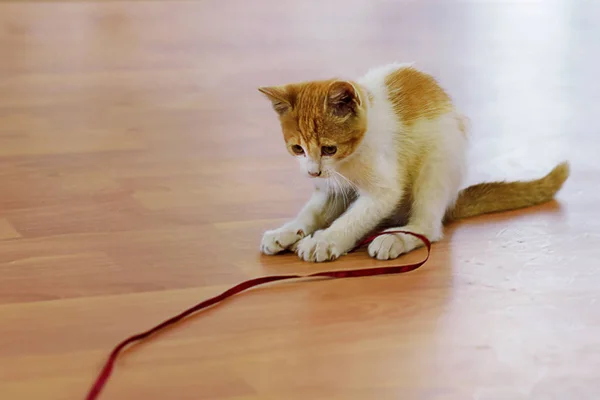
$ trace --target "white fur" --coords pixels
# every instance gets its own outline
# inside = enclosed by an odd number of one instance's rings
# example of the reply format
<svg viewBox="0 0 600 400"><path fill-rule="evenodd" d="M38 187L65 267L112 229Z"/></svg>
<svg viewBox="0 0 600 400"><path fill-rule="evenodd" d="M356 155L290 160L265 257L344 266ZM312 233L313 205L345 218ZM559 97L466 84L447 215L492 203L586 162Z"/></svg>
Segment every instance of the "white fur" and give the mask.
<svg viewBox="0 0 600 400"><path fill-rule="evenodd" d="M412 129L417 142L417 146L406 146L407 150L427 149L426 157L413 187L413 193L414 199L408 225L400 227L392 227L387 230L401 230L424 234L432 243L442 238L442 223L446 210L455 202L465 171L466 140L458 125L455 113L449 113L433 121L419 121ZM419 239L409 235L400 234L378 236L369 246L368 251L371 256L382 260L391 259L410 251L423 244Z"/></svg>
<svg viewBox="0 0 600 400"><path fill-rule="evenodd" d="M447 208L455 202L465 170L466 137L459 127L465 121L458 112L453 111L433 120L422 120L413 123L410 129L399 121L388 98L388 89L384 82L388 74L407 65L403 64L391 64L370 70L358 83L372 94L374 100L372 106L363 96L362 101L368 105L368 127L363 141L353 155L339 163L321 166L328 178L319 179L314 194L295 219L276 230L266 232L261 247L264 254L273 254L288 249L295 250L303 260L320 262L335 259L349 251L366 235L392 214L402 199L409 174L408 163L417 156L421 157L422 163L412 186L414 200L408 225L389 229L404 230L423 234L433 242L442 238L442 221ZM421 241L411 236L400 234L378 236L369 246L368 254L379 259L389 259L394 258L419 246ZM349 189L355 191L357 198L349 207L345 198L339 201Z"/></svg>

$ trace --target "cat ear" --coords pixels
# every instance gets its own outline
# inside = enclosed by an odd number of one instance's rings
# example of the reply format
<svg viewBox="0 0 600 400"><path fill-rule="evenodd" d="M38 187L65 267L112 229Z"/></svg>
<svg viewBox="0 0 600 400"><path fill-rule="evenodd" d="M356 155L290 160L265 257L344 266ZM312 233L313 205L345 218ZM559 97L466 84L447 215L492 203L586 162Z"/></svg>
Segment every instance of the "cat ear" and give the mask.
<svg viewBox="0 0 600 400"><path fill-rule="evenodd" d="M274 86L270 87L258 87L259 92L263 93L272 103L273 108L277 113L281 115L285 113L290 110L292 106L289 97L288 89L284 86Z"/></svg>
<svg viewBox="0 0 600 400"><path fill-rule="evenodd" d="M350 114L355 114L362 103L359 92L353 84L347 81L335 81L329 88L326 107L332 111L334 115L342 117L348 116Z"/></svg>

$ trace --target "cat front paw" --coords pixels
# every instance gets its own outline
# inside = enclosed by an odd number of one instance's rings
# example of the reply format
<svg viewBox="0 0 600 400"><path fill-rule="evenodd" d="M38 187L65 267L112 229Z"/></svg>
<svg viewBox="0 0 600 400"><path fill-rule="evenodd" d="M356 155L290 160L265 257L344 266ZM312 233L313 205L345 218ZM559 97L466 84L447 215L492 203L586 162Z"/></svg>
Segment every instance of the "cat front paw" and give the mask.
<svg viewBox="0 0 600 400"><path fill-rule="evenodd" d="M393 234L385 234L377 237L368 245L368 252L370 256L379 260L389 260L394 259L405 253L409 252L415 248L417 243L413 236L401 233L395 233Z"/></svg>
<svg viewBox="0 0 600 400"><path fill-rule="evenodd" d="M283 228L266 231L263 236L260 249L263 254L270 255L274 255L287 250L295 251L295 246L301 239L305 237L305 232L301 229L295 229L295 230Z"/></svg>
<svg viewBox="0 0 600 400"><path fill-rule="evenodd" d="M296 247L296 251L299 257L305 261L310 262L319 262L332 261L338 258L343 254L343 250L332 235L328 235L326 231L317 231L312 236L306 237L299 242Z"/></svg>

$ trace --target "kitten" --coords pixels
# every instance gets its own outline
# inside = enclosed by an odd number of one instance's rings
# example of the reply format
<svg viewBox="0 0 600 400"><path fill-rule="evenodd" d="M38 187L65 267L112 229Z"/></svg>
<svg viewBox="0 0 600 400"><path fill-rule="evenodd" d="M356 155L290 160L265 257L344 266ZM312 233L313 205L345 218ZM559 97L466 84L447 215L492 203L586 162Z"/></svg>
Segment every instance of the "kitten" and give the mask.
<svg viewBox="0 0 600 400"><path fill-rule="evenodd" d="M302 260L316 262L333 260L350 251L365 236L377 229L402 230L423 234L433 243L442 237L443 224L453 220L482 214L526 207L550 201L569 176L569 165L565 162L558 165L545 177L532 181L483 183L459 190L465 172L468 123L433 77L409 65L391 64L370 70L365 76L355 81L333 79L258 88L270 100L279 117L287 149L300 163L303 170L314 179L314 190L309 200L294 219L277 229L265 232L260 249L265 254L271 255L287 250L295 251ZM378 236L368 247L368 255L381 260L393 259L423 244L416 238L403 233Z"/></svg>

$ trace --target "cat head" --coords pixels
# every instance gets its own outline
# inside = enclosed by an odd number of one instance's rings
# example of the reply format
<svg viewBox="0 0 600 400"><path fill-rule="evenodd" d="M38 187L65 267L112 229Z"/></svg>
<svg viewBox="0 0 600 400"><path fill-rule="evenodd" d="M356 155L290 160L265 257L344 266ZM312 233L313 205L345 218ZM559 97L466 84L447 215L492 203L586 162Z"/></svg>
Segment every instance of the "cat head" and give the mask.
<svg viewBox="0 0 600 400"><path fill-rule="evenodd" d="M367 129L367 122L365 96L358 85L350 81L336 80L326 80L259 88L260 92L267 96L279 118L286 146L290 154L298 159L303 170L310 176L327 178L333 174L337 164L351 156L357 149L362 140Z"/></svg>

